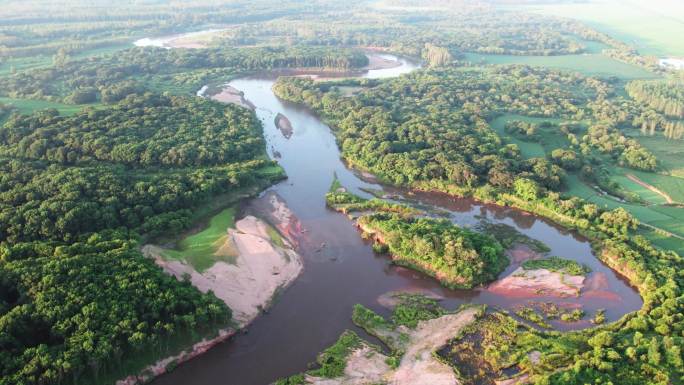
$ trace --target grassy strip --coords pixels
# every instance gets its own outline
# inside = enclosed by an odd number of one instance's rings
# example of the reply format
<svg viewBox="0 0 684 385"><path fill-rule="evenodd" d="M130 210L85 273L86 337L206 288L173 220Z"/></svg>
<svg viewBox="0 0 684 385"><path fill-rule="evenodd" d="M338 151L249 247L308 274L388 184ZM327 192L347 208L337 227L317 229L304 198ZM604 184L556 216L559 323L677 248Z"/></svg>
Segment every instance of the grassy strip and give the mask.
<svg viewBox="0 0 684 385"><path fill-rule="evenodd" d="M523 263L522 266L525 270L545 269L554 272L563 273L573 275L585 275L591 271L588 267L571 260L564 259L556 256L553 256L548 258L536 260L528 260Z"/></svg>
<svg viewBox="0 0 684 385"><path fill-rule="evenodd" d="M238 251L225 247L222 253L217 252L224 243L228 241L227 229L235 227L235 208L230 207L223 210L218 214L211 218L207 227L195 234L189 236L180 241L175 249L165 250L162 255L166 258L180 260L185 260L193 266L197 271L201 272L213 266L215 262L221 261L230 263L234 263Z"/></svg>

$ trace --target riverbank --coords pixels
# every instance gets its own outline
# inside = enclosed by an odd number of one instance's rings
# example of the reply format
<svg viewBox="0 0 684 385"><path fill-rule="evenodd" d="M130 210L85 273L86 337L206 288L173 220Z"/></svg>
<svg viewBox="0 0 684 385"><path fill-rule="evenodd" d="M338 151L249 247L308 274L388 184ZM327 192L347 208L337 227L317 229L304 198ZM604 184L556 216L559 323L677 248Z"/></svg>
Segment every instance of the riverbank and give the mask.
<svg viewBox="0 0 684 385"><path fill-rule="evenodd" d="M205 270L200 271L185 259L170 259L165 254L166 250L160 246L149 244L142 247L143 254L151 259L167 273L181 280L188 279L193 286L204 293L211 292L231 309L234 326L219 330L215 337L206 338L175 355L161 359L142 370L139 374L130 376L117 382L117 385L133 385L146 383L154 378L166 373L180 364L202 355L215 346L230 339L237 331L246 327L265 310L269 308L273 299L296 279L303 270L303 262L301 257L295 250L299 237L303 232L298 220L276 193L269 192L254 200L266 220L249 215L235 222L234 227L225 229L227 235L221 238L222 243L216 246L215 254L225 254L227 249L236 255L233 262L218 260Z"/></svg>
<svg viewBox="0 0 684 385"><path fill-rule="evenodd" d="M242 92L230 86L226 85L222 87L217 91L218 92L207 94L208 90L204 92L198 96L204 96L216 101L229 104L234 104L247 109L254 111L256 107L250 101L245 98Z"/></svg>

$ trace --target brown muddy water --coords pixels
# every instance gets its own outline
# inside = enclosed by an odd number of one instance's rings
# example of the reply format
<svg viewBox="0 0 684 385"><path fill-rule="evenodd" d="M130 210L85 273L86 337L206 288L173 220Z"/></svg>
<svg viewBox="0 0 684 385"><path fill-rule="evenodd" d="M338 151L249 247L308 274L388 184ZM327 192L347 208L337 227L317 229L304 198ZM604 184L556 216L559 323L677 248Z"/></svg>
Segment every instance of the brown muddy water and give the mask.
<svg viewBox="0 0 684 385"><path fill-rule="evenodd" d="M154 385L267 385L278 378L305 370L320 351L332 344L346 328L366 335L351 323L352 306L360 303L383 314L388 312L378 302L378 297L390 291L401 290L425 290L445 297L441 304L450 309L464 303L481 303L507 309L526 303L531 299L504 297L483 290L450 290L443 288L434 280L422 274L390 264L388 258L375 255L351 222L345 216L327 209L323 198L336 174L344 186L359 195L369 197L362 189L383 189L378 185L367 182L345 167L330 129L306 108L278 100L271 90L276 74L266 74L233 80L229 85L244 92L244 97L256 106L256 114L263 123L267 146L280 154L278 161L287 172L288 179L270 188L285 199L289 207L299 218L305 230L299 249L305 264L304 271L294 284L282 293L268 312L254 321L245 332L154 381ZM599 278L601 290L613 294L572 298L535 298L531 300L542 301L581 303L590 318L597 309L606 309L607 320L615 320L625 313L640 309L642 302L636 291L610 269L596 259L587 240L537 217L512 209L480 204L471 200L455 199L443 195L420 193L412 194L387 188L389 192L403 195L414 204L444 209L455 223L474 227L483 220L510 225L525 235L543 242L553 250L549 254L575 260L588 265ZM400 58L402 66L368 71L366 77L383 78L401 75L417 68L416 64ZM280 112L292 122L293 132L291 137L285 138L273 122ZM589 327L588 322L573 324L555 324L560 329Z"/></svg>

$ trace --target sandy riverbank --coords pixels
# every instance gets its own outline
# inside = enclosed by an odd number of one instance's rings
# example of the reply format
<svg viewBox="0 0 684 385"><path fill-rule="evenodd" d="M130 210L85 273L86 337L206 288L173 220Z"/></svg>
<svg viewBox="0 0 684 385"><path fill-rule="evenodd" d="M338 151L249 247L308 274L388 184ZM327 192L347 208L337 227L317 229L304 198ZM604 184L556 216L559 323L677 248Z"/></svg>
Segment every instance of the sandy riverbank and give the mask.
<svg viewBox="0 0 684 385"><path fill-rule="evenodd" d="M290 248L276 246L268 233L268 225L256 217L248 216L236 222L236 229L229 229L227 242L231 242L238 254L235 264L219 261L201 274L185 261L163 259L161 248L148 244L142 249L146 255L155 259L156 264L169 274L181 279L188 275L193 286L205 293L211 291L232 310L234 319L241 327L246 325L259 315L263 308L267 308L271 299L278 290L290 284L299 274L303 266L300 256Z"/></svg>
<svg viewBox="0 0 684 385"><path fill-rule="evenodd" d="M238 329L246 326L268 307L276 294L295 280L303 269L302 257L294 250L296 236L301 233L301 226L298 220L276 194L270 193L257 200L261 201L261 210L267 215L267 219L278 229L286 229L282 238L274 239L268 223L254 216L249 215L237 221L234 229L227 229L226 244L218 248L217 253L225 247L234 248L238 253L234 264L220 261L215 262L213 266L200 273L185 261L164 259L162 247L154 245L145 245L142 249L144 255L153 259L165 272L174 276L180 280L188 276L193 286L205 293L211 291L231 309ZM179 364L203 354L214 346L227 340L235 333L235 329L219 330L217 337L202 340L176 355L162 359L144 369L140 374L131 376L117 382L117 385L131 385L142 384L166 372L169 364ZM289 230L295 228L300 231Z"/></svg>
<svg viewBox="0 0 684 385"><path fill-rule="evenodd" d="M396 385L455 385L460 384L452 367L437 359L434 353L446 344L460 332L462 328L474 321L478 312L477 308L469 308L454 314L448 314L432 320L422 321L412 330L402 326L396 332L406 335L405 352L397 368L393 370L387 363L387 356L365 343L349 355L344 372L342 377L331 379L308 376L306 380L308 384L323 385L363 385L377 383L382 383Z"/></svg>
<svg viewBox="0 0 684 385"><path fill-rule="evenodd" d="M368 57L369 63L363 70L376 70L396 68L401 66L403 64L398 60L392 59L375 53L371 53L366 55Z"/></svg>
<svg viewBox="0 0 684 385"><path fill-rule="evenodd" d="M208 96L210 99L224 103L229 103L237 105L251 110L255 110L255 106L248 100L244 98L244 93L230 86L226 85L221 88L219 92Z"/></svg>
<svg viewBox="0 0 684 385"><path fill-rule="evenodd" d="M517 267L512 273L488 286L487 290L491 292L510 297L534 297L538 296L553 297L578 297L584 285L585 277L580 275L572 275L555 272L545 269L541 269L527 270L521 267Z"/></svg>

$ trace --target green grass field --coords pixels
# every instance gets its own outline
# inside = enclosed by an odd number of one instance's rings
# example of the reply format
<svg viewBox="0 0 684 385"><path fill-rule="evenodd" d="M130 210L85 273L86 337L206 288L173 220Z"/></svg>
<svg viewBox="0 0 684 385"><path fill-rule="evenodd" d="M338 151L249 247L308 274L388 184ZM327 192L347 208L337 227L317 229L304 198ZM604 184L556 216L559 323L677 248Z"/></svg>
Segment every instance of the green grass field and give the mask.
<svg viewBox="0 0 684 385"><path fill-rule="evenodd" d="M643 135L637 130L629 130L625 132L636 140L643 146L653 153L657 158L663 171L670 175L684 178L684 140L669 140L659 133L653 136Z"/></svg>
<svg viewBox="0 0 684 385"><path fill-rule="evenodd" d="M26 70L49 67L53 64L53 60L52 55L37 55L37 56L14 58L8 59L0 64L0 76L5 76L11 74L12 70L18 72ZM87 57L105 55L133 47L132 43L125 43L87 50L77 53L71 56L72 59L79 59Z"/></svg>
<svg viewBox="0 0 684 385"><path fill-rule="evenodd" d="M494 119L490 122L490 126L503 138L509 143L517 144L523 157L527 158L540 157L544 157L553 150L559 148L566 148L569 144L564 134L557 131L542 129L538 130L539 142L521 140L505 132L505 126L508 121L517 120L528 122L541 122L548 121L556 123L564 122L562 119L530 117L526 116L511 114L505 114Z"/></svg>
<svg viewBox="0 0 684 385"><path fill-rule="evenodd" d="M14 106L21 114L30 114L36 111L42 110L50 108L54 108L58 110L60 114L65 116L72 115L80 111L84 108L89 107L99 108L103 106L98 103L83 105L75 105L52 102L42 100L24 99L9 98L5 97L0 97L0 103Z"/></svg>
<svg viewBox="0 0 684 385"><path fill-rule="evenodd" d="M612 59L602 54L571 55L549 56L527 56L466 53L465 58L466 60L476 64L522 64L526 65L574 71L585 75L598 76L615 76L624 79L646 79L655 78L658 76L640 67Z"/></svg>
<svg viewBox="0 0 684 385"><path fill-rule="evenodd" d="M574 18L584 22L598 30L634 46L643 54L659 56L684 56L684 3L678 0L653 0L649 1L635 0L594 0L592 1L545 5L533 5L525 8L543 14Z"/></svg>
<svg viewBox="0 0 684 385"><path fill-rule="evenodd" d="M176 249L164 251L163 256L170 259L185 260L194 267L197 271L201 272L211 267L216 261L222 261L230 263L234 263L237 253L235 249L229 247L222 250L223 252L217 253L218 249L228 240L227 228L234 228L235 222L235 208L227 208L211 218L206 228L199 232L189 236L178 242Z"/></svg>

